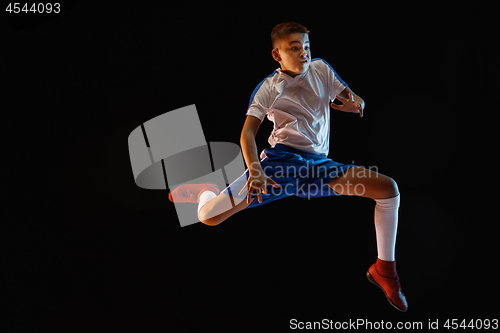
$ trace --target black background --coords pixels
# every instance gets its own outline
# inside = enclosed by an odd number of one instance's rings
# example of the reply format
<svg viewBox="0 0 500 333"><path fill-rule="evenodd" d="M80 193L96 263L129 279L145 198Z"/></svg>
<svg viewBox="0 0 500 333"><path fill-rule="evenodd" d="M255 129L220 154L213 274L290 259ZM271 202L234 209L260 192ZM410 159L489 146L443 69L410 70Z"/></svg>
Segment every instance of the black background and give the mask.
<svg viewBox="0 0 500 333"><path fill-rule="evenodd" d="M300 321L322 320L423 321L451 318L498 318L495 279L498 250L495 237L498 218L485 212L493 207L496 149L495 133L490 127L498 110L498 70L490 8L457 5L447 8L404 2L398 7L345 2L189 3L182 7L174 3L120 2L106 5L64 1L62 15L2 13L1 92L3 171L2 245L1 326L23 328L28 325L66 331L163 329L192 331L230 327L238 331L287 330L292 317ZM326 59L349 86L367 102L364 118L332 111L330 157L336 161L374 167L398 181L401 197L397 251L398 270L409 305L408 313L399 313L388 304L381 291L366 280L365 271L377 259L372 200L355 197L311 199L290 198L237 214L214 229L200 223L181 228L166 191L144 190L134 184L126 140L133 129L155 116L195 103L207 141L238 142L249 98L256 85L280 65L271 58L270 30L284 20L300 22L310 30L312 56ZM272 123L264 121L257 137L258 150L265 149Z"/></svg>

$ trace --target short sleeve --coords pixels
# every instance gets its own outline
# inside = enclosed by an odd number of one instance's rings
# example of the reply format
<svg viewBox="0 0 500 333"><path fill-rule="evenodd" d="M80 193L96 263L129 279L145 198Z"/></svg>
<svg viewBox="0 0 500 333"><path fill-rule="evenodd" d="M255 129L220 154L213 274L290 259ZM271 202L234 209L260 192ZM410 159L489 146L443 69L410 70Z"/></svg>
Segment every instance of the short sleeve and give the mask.
<svg viewBox="0 0 500 333"><path fill-rule="evenodd" d="M320 60L325 64L324 69L327 73L328 82L329 96L330 100L336 99L335 98L335 96L340 94L348 85L346 82L344 82L336 72L326 61L322 59L317 59Z"/></svg>
<svg viewBox="0 0 500 333"><path fill-rule="evenodd" d="M271 75L263 80L254 90L251 96L249 105L247 110L246 115L251 115L258 118L262 121L271 108L271 103L272 99L271 92L270 79Z"/></svg>

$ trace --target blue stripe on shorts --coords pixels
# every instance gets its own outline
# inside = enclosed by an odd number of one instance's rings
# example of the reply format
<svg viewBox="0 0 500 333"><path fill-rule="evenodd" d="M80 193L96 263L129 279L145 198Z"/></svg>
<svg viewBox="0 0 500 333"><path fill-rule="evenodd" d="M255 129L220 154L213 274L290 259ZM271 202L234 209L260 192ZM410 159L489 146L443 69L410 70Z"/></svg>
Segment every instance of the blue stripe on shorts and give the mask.
<svg viewBox="0 0 500 333"><path fill-rule="evenodd" d="M272 148L268 148L264 150L265 156L261 161L261 166L265 174L281 186L277 188L267 185L267 194L262 193L262 204L255 199L247 208L258 206L290 196L296 196L304 198L318 198L339 195L338 193L331 189L328 185L331 180L343 173L353 166L353 164L343 164L335 162L322 154L312 154L281 144L277 144ZM238 195L241 189L245 186L249 173L248 168L245 173L236 180L227 188L222 192L240 199L246 198L246 191L244 195ZM256 193L252 193L252 197L257 197Z"/></svg>

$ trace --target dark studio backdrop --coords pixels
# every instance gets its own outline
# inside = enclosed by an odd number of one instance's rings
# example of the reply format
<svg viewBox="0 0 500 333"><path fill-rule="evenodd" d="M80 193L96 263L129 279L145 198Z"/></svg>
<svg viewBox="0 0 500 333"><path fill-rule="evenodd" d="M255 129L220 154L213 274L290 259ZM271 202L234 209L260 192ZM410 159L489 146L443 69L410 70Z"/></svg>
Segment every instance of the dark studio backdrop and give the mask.
<svg viewBox="0 0 500 333"><path fill-rule="evenodd" d="M484 138L496 106L498 76L487 7L430 8L421 4L401 4L399 8L334 2L297 4L189 4L184 7L146 2L103 4L64 1L63 14L48 20L43 14L2 14L2 84L4 207L2 222L1 326L22 328L26 325L76 331L155 328L172 331L197 331L200 327L217 329L230 326L239 331L262 329L287 330L291 319L302 321L322 320L421 321L426 328L429 320L498 318L494 280L497 249L494 240L496 218L486 214L489 180L494 177L495 135ZM257 84L280 65L271 58L270 30L284 20L300 22L310 30L312 56L326 59L349 86L367 102L364 118L332 110L330 157L336 161L378 167L378 171L397 180L401 195L397 249L398 270L409 305L408 313L399 313L388 304L382 292L369 283L364 274L376 258L373 200L355 197L343 197L308 200L293 197L239 213L215 228L198 223L181 229L167 191L141 189L134 184L126 140L131 131L149 119L187 105L196 104L207 142L223 141L238 143L251 93ZM256 138L259 151L265 148L272 125L266 118Z"/></svg>

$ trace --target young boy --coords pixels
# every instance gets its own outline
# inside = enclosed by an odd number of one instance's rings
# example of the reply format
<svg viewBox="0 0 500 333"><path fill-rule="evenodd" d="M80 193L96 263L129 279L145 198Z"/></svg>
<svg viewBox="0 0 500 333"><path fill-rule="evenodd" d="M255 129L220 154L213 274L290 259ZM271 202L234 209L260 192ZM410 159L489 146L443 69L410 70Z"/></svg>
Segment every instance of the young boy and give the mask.
<svg viewBox="0 0 500 333"><path fill-rule="evenodd" d="M241 210L262 205L292 195L309 198L339 195L356 195L374 199L376 203L374 215L378 255L377 261L367 271L368 280L383 290L390 304L400 311L406 311L408 306L400 285L395 263L395 245L398 221L399 193L396 181L379 173L350 164L346 165L328 159L330 126L330 107L336 110L358 114L362 117L365 104L340 78L330 65L321 59L311 59L309 30L296 22L279 23L272 31L271 36L273 46L272 55L281 67L261 82L252 94L241 136L241 145L244 158L249 169L220 194L216 184L195 184L181 185L168 195L172 202L198 202L198 215L201 222L212 226L217 225ZM275 124L269 140L271 147L264 150L258 159L255 137L261 123L266 115ZM336 97L343 105L330 104ZM228 199L232 200L232 208L227 208Z"/></svg>

